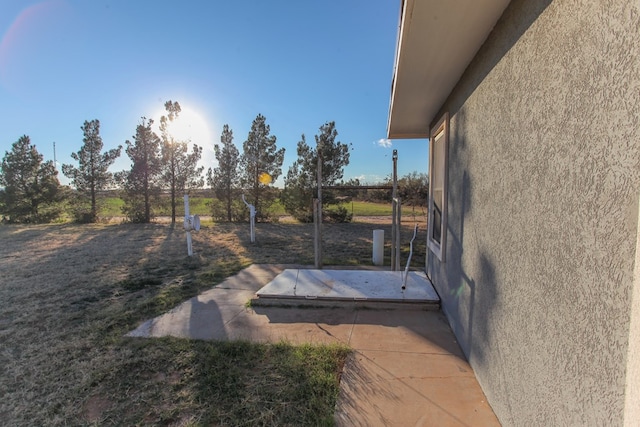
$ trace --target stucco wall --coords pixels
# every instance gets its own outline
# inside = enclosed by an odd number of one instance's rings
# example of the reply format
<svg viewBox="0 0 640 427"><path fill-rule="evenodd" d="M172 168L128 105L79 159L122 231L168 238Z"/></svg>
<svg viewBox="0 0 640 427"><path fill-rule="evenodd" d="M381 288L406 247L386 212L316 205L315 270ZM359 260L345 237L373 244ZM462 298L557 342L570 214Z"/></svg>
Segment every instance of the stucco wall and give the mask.
<svg viewBox="0 0 640 427"><path fill-rule="evenodd" d="M443 300L443 308L495 412L504 425L620 425L624 421L626 380L640 187L640 13L637 2L592 0L578 1L551 1L513 0L442 109L450 112L448 227L446 264L429 255L427 269Z"/></svg>
<svg viewBox="0 0 640 427"><path fill-rule="evenodd" d="M627 352L627 367L626 376L624 425L630 427L638 425L640 418L640 230L639 228L636 239L636 251L634 275L634 283L632 292L630 325L629 332L629 346Z"/></svg>

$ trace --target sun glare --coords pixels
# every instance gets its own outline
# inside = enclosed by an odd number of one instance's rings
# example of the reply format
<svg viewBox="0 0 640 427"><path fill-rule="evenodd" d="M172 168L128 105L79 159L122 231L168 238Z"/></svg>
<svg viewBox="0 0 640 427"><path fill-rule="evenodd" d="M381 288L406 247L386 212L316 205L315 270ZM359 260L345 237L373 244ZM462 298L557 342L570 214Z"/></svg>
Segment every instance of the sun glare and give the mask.
<svg viewBox="0 0 640 427"><path fill-rule="evenodd" d="M211 135L207 121L199 113L192 109L181 105L181 111L177 117L168 126L169 132L176 141L185 141L203 146L208 146L211 141ZM164 111L157 116L167 115Z"/></svg>
<svg viewBox="0 0 640 427"><path fill-rule="evenodd" d="M183 104L178 101L180 104L181 111L173 121L169 122L168 131L174 141L187 142L190 153L194 143L203 149L200 161L198 162L199 166L204 166L205 170L210 167L215 168L218 164L213 147L214 146L213 131L215 124L210 118L203 114L195 108L192 108L190 104ZM160 124L162 116L167 116L168 112L163 108L155 113L154 118L154 130L160 137Z"/></svg>

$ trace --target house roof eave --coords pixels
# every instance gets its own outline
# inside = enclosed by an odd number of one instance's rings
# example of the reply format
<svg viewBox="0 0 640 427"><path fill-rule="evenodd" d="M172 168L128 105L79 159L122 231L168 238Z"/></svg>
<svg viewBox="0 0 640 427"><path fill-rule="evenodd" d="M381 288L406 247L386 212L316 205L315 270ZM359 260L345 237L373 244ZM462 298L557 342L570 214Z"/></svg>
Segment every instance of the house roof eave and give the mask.
<svg viewBox="0 0 640 427"><path fill-rule="evenodd" d="M389 139L408 138L428 138L428 127L473 58L482 45L509 3L509 0L458 0L454 2L437 0L403 0L401 8L393 76L387 130L387 135Z"/></svg>

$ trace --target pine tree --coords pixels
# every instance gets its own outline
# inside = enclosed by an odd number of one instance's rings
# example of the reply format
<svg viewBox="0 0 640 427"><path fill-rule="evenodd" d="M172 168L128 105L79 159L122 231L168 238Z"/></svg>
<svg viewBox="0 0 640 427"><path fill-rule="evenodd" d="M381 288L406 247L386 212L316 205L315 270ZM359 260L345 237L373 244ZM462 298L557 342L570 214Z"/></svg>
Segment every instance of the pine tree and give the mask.
<svg viewBox="0 0 640 427"><path fill-rule="evenodd" d="M290 167L284 180L284 187L280 197L286 212L292 215L301 222L311 222L313 219L313 199L317 194L317 161L315 166L310 163L314 161L314 154L312 149L306 142L304 133L297 145L297 152L298 158Z"/></svg>
<svg viewBox="0 0 640 427"><path fill-rule="evenodd" d="M57 205L62 197L62 190L57 177L57 171L52 161L43 162L43 157L31 143L28 136L24 135L13 144L11 152L5 152L2 162L0 174L0 203L3 219L9 222L45 222L53 219L61 213Z"/></svg>
<svg viewBox="0 0 640 427"><path fill-rule="evenodd" d="M179 103L170 100L165 103L165 108L168 114L160 119L160 127L162 142L162 180L169 185L172 223L175 223L176 215L177 195L184 194L186 190L193 188L200 188L205 184L202 175L204 168L197 165L202 155L202 148L195 144L191 153L188 152L188 146L186 141L176 140L170 131L170 123L177 119L181 110Z"/></svg>
<svg viewBox="0 0 640 427"><path fill-rule="evenodd" d="M90 121L85 121L81 128L84 134L82 148L76 153L72 153L71 157L78 162L78 167L68 164L62 164L62 170L64 175L72 180L72 184L77 190L81 205L77 214L83 221L92 222L97 221L97 193L109 187L113 182L113 174L107 170L121 154L122 145L103 153L103 142L100 133L100 121L95 119ZM90 209L88 215L83 205L85 200L90 201Z"/></svg>
<svg viewBox="0 0 640 427"><path fill-rule="evenodd" d="M162 162L160 148L160 139L152 130L153 120L142 117L142 121L137 127L133 142L126 140L126 152L132 162L131 169L118 175L123 182L124 193L123 198L125 203L123 211L131 221L136 222L149 223L153 217L152 202L160 194L160 182Z"/></svg>
<svg viewBox="0 0 640 427"><path fill-rule="evenodd" d="M286 211L301 221L311 221L313 217L312 199L317 196L317 174L318 152L320 152L322 164L322 185L336 185L342 179L344 169L349 163L350 154L348 145L336 140L338 133L335 127L335 122L331 121L326 123L319 128L320 132L315 137L316 145L315 149L307 145L304 134L298 143L297 148L298 159L290 168L285 179L285 185L281 195L281 199ZM331 192L323 192L323 205L335 204L336 200Z"/></svg>
<svg viewBox="0 0 640 427"><path fill-rule="evenodd" d="M240 181L237 172L239 161L240 160L239 151L233 143L233 131L225 123L220 139L222 145L214 144L214 151L218 166L214 169L209 168L207 174L208 185L214 190L216 197L225 203L227 220L231 222L233 218L232 211L233 201Z"/></svg>
<svg viewBox="0 0 640 427"><path fill-rule="evenodd" d="M268 218L268 210L276 199L276 193L268 186L281 175L281 167L284 160L285 148L277 149L276 142L276 136L270 134L270 128L264 116L259 113L252 123L251 129L246 140L243 144L243 152L240 163L241 167L241 184L248 193L249 202L255 206L258 220Z"/></svg>

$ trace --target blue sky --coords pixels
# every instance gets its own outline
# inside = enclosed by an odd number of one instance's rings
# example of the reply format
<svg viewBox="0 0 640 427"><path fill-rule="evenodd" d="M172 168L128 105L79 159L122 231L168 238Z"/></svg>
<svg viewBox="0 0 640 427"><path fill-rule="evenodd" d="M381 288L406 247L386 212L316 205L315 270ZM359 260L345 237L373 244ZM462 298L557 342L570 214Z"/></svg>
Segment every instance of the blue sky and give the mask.
<svg viewBox="0 0 640 427"><path fill-rule="evenodd" d="M340 142L352 144L351 163L345 170L345 179L357 178L372 184L392 174L391 151L398 148L398 172L401 176L413 171L427 173L427 140L385 140L400 0L253 1L75 0L1 0L0 9L0 150L2 156L21 135L27 134L47 160L52 159L55 141L57 163L74 163L69 154L80 149L83 135L80 128L85 120L100 119L105 150L131 140L142 115L159 120L165 100L178 101L183 108L180 136L204 147L203 166L215 166L212 146L218 143L223 124L229 124L234 133L234 142L240 150L257 113L265 116L279 147L286 148L283 176L296 158L296 145L303 133L311 144L322 123L335 120ZM124 152L111 171L129 169L129 160Z"/></svg>

